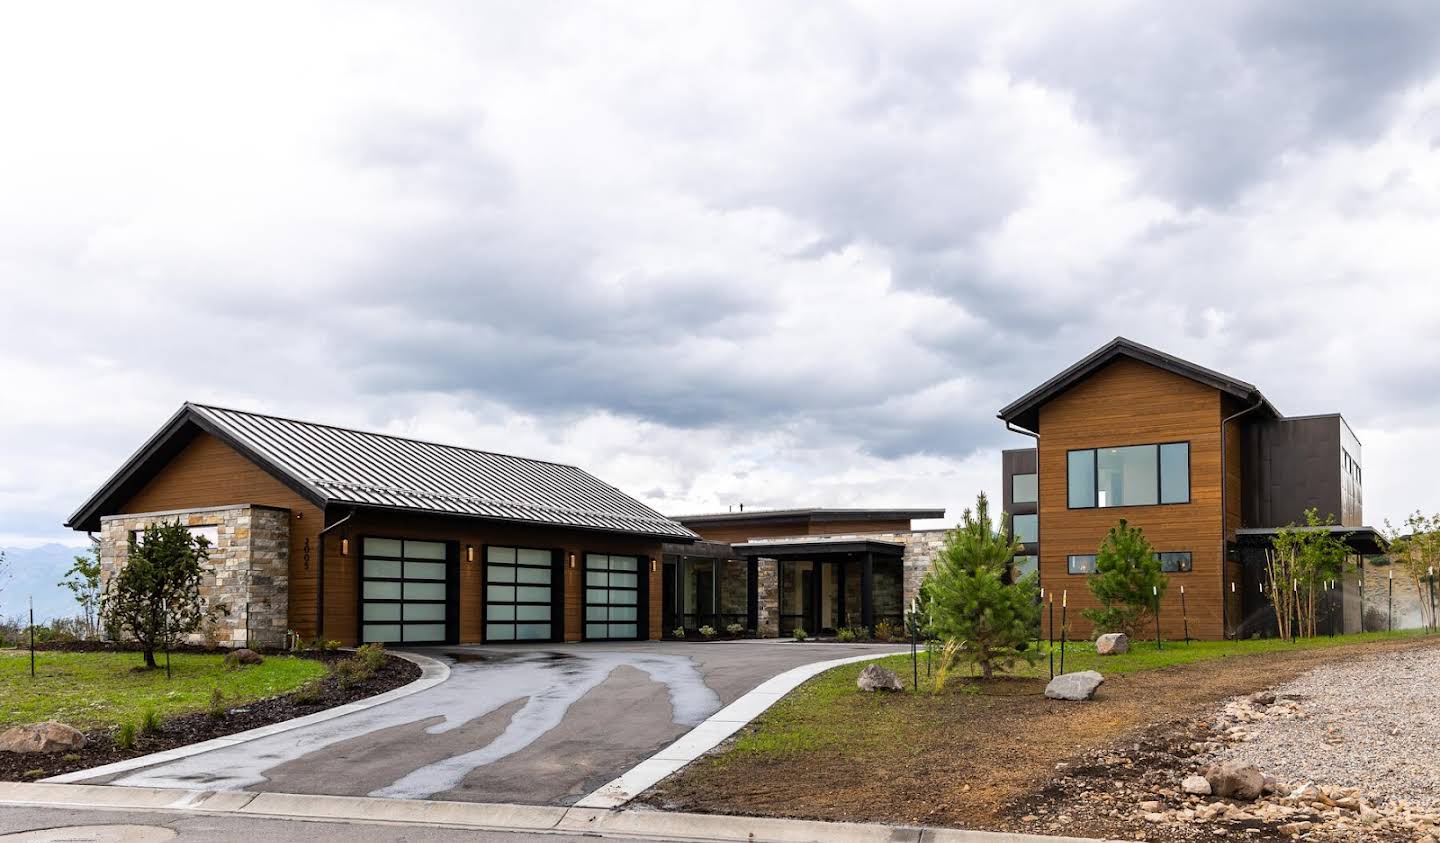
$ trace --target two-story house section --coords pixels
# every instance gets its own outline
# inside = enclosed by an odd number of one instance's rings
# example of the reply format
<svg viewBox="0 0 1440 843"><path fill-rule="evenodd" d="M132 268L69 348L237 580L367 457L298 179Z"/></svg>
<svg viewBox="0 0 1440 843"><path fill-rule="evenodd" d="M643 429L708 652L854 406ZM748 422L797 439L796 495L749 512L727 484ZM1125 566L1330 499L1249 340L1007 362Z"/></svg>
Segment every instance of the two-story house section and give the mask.
<svg viewBox="0 0 1440 843"><path fill-rule="evenodd" d="M1161 635L1172 639L1188 635L1203 639L1270 633L1272 623L1260 586L1265 548L1278 526L1302 522L1307 506L1334 515L1361 566L1364 554L1380 552L1381 539L1374 529L1362 526L1360 449L1358 439L1339 415L1286 418L1251 384L1119 337L1006 406L998 415L1011 430L1034 437L1037 447L1003 452L1004 501L1022 550L1015 563L1023 571L1034 558L1047 596L1068 600L1071 635L1089 636L1092 627L1080 612L1096 605L1087 583L1106 532L1122 518L1143 529L1172 579L1161 607ZM1346 631L1360 628L1358 575L1327 594L1321 623Z"/></svg>

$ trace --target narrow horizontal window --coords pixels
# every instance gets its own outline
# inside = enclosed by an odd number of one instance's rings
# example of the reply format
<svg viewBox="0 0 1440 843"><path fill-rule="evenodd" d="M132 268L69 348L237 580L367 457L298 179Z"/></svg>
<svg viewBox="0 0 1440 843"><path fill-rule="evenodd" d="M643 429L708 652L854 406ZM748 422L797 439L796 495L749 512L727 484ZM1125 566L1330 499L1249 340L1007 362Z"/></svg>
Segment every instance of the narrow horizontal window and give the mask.
<svg viewBox="0 0 1440 843"><path fill-rule="evenodd" d="M1193 569L1192 553L1188 551L1182 552L1160 552L1156 554L1164 573L1182 573L1189 572Z"/></svg>
<svg viewBox="0 0 1440 843"><path fill-rule="evenodd" d="M1096 570L1096 555L1069 555L1067 558L1067 570L1069 574L1078 575L1093 574Z"/></svg>
<svg viewBox="0 0 1440 843"><path fill-rule="evenodd" d="M1172 443L1075 450L1067 452L1067 501L1070 508L1141 506L1190 503L1189 443Z"/></svg>

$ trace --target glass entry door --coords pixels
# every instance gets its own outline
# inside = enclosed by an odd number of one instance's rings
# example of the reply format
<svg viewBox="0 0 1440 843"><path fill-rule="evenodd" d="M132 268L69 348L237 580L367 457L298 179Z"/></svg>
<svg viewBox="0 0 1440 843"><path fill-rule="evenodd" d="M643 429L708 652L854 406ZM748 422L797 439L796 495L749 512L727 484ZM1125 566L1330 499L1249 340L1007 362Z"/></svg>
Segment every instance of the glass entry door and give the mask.
<svg viewBox="0 0 1440 843"><path fill-rule="evenodd" d="M451 543L444 542L364 537L361 541L361 641L412 644L444 644L456 637L451 629L454 614L451 607L456 592L452 574L459 568L451 559Z"/></svg>
<svg viewBox="0 0 1440 843"><path fill-rule="evenodd" d="M590 640L634 640L640 637L641 586L639 557L598 554L585 554L585 639Z"/></svg>
<svg viewBox="0 0 1440 843"><path fill-rule="evenodd" d="M558 594L556 570L558 554L551 550L489 546L486 550L484 573L485 585L485 641L548 641L557 639L555 608Z"/></svg>

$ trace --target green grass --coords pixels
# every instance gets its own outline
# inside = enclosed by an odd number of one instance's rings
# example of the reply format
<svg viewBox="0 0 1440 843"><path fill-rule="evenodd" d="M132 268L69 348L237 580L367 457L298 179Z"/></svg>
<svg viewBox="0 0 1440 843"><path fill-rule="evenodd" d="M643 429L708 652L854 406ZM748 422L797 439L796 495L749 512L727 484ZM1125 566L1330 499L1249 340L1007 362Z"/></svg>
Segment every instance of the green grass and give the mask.
<svg viewBox="0 0 1440 843"><path fill-rule="evenodd" d="M855 689L856 677L868 664L877 663L895 671L908 691L912 688L912 659L908 653L840 667L821 674L782 699L737 739L731 750L715 760L721 764L757 757L778 757L810 751L843 748L848 752L862 750L869 744L892 747L905 745L910 729L923 728L926 718L943 716L939 706L925 705L926 696L907 708L905 718L883 716L892 699L884 694L858 694ZM1154 641L1133 641L1129 654L1098 657L1092 641L1066 644L1065 672L1093 669L1110 676L1205 661L1304 649L1310 650L1407 638L1422 634L1419 629L1386 633L1368 633L1290 641L1272 640L1165 642L1158 651ZM1033 666L1022 663L1006 675L1033 678L1049 678L1049 661L1042 641L1039 658ZM963 666L954 673L944 692L931 700L974 691L976 687L964 681L971 673ZM929 692L934 686L927 672L925 651L917 653L920 691ZM1056 644L1056 669L1059 673L1059 648ZM939 649L932 656L938 662Z"/></svg>
<svg viewBox="0 0 1440 843"><path fill-rule="evenodd" d="M214 689L220 688L229 707L286 693L306 681L325 674L326 668L319 662L285 656L268 656L263 664L225 671L221 654L175 654L171 656L172 679L167 680L163 664L157 671L135 671L143 662L139 653L98 653L36 652L36 678L29 677L29 651L0 649L0 728L52 719L83 729L114 726L127 721L138 725L148 710L163 718L207 709Z"/></svg>

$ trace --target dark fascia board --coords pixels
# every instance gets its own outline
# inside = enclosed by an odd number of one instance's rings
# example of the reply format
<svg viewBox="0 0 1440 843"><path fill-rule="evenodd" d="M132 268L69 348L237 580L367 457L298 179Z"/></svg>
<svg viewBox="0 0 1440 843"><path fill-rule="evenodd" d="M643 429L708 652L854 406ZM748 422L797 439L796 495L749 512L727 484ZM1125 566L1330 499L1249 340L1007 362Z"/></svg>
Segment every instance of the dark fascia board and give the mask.
<svg viewBox="0 0 1440 843"><path fill-rule="evenodd" d="M1325 531L1342 536L1350 548L1362 553L1382 553L1389 549L1389 540L1378 530L1370 526L1349 527L1338 525L1298 526L1291 528L1298 532ZM1280 527L1238 528L1236 532L1237 541L1244 543L1268 544L1280 530L1285 528Z"/></svg>
<svg viewBox="0 0 1440 843"><path fill-rule="evenodd" d="M1128 357L1209 386L1244 401L1261 402L1272 416L1281 417L1279 413L1253 384L1248 383L1122 337L1117 337L1000 410L996 417L1031 431L1038 430L1038 408L1105 365L1120 357Z"/></svg>
<svg viewBox="0 0 1440 843"><path fill-rule="evenodd" d="M424 508L382 505L373 503L351 502L340 499L331 500L331 505L343 508L352 508L358 512L395 513L450 519L559 530L575 531L590 534L630 536L661 540L665 543L692 544L700 537L690 538L669 533L659 533L640 530L625 530L591 526L556 523L517 518L506 518L487 515L473 515L461 512L440 511Z"/></svg>
<svg viewBox="0 0 1440 843"><path fill-rule="evenodd" d="M899 543L860 538L838 541L817 538L813 541L789 541L773 542L764 540L733 544L732 549L738 558L751 557L777 558L812 557L832 554L870 552L888 556L903 557L904 545Z"/></svg>
<svg viewBox="0 0 1440 843"><path fill-rule="evenodd" d="M288 471L206 416L194 405L187 402L130 457L64 524L71 529L92 531L99 528L99 517L104 509L115 504L121 495L134 493L200 431L213 435L311 502L323 509L329 501L321 491Z"/></svg>
<svg viewBox="0 0 1440 843"><path fill-rule="evenodd" d="M675 516L671 519L684 524L692 523L701 524L736 521L778 521L810 520L818 522L852 520L870 521L943 518L945 514L945 508L898 508L880 509L858 508L802 508L781 510L760 510Z"/></svg>

